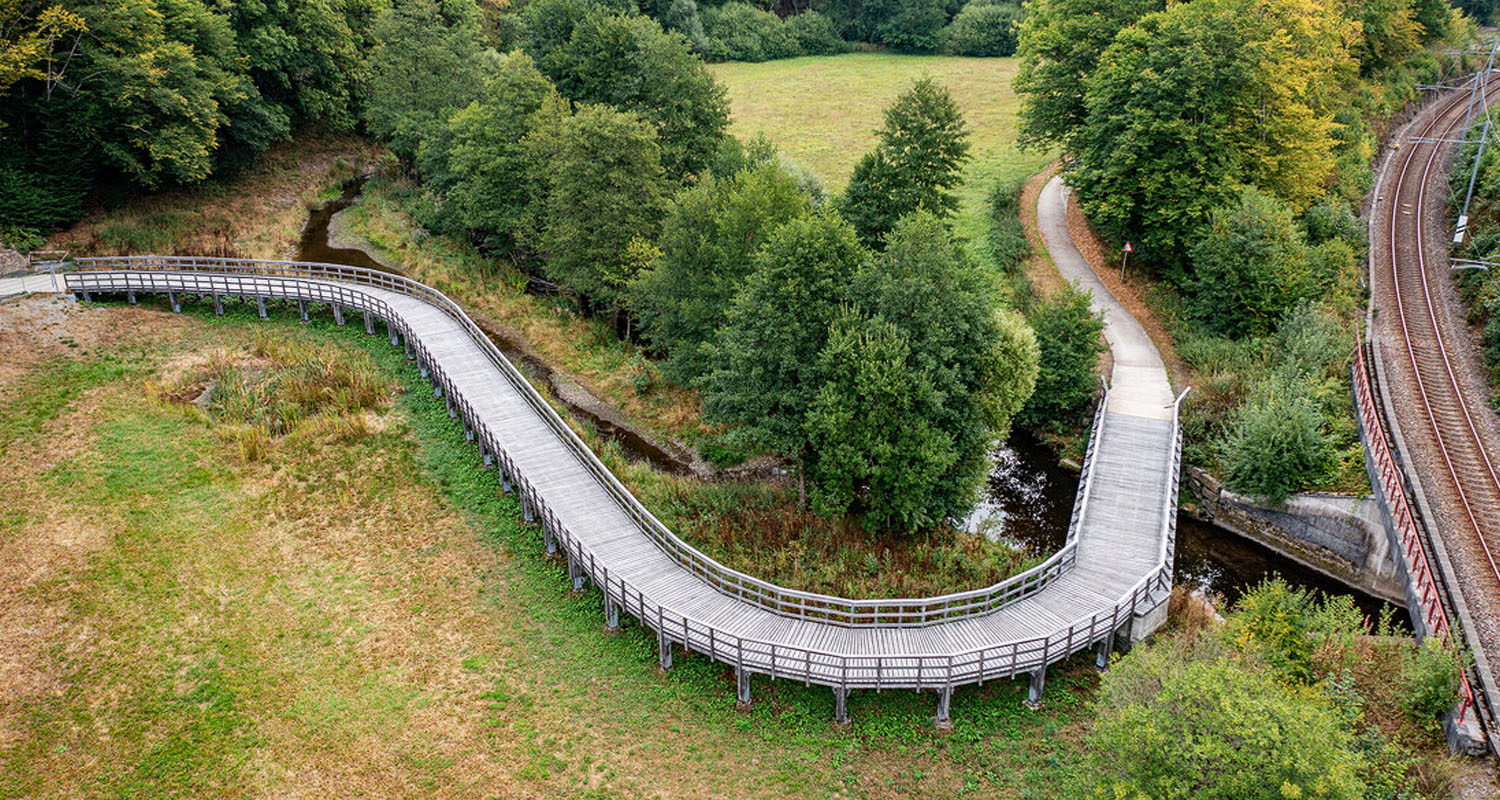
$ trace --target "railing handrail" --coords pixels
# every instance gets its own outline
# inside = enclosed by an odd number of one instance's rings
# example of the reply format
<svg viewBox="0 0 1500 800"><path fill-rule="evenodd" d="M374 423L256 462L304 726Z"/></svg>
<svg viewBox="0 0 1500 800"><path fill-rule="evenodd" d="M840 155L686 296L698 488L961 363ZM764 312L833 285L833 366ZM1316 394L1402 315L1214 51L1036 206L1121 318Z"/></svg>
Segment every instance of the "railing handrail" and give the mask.
<svg viewBox="0 0 1500 800"><path fill-rule="evenodd" d="M949 686L1016 674L1050 664L1115 633L1158 589L1170 586L1171 563L1160 564L1136 582L1111 608L1078 619L1052 634L976 648L960 653L919 653L851 655L728 634L696 618L667 610L662 603L649 599L642 590L609 573L608 566L599 562L586 544L559 522L543 498L513 464L498 439L462 396L456 400L470 425L515 482L520 493L540 509L551 530L561 535L590 578L629 613L634 589L635 614L661 635L720 660L729 660L729 643L733 641L737 666L752 671L844 687ZM407 324L383 300L343 284L315 278L276 276L282 289L306 287L307 300L355 304L349 300L358 299L378 315L401 328L408 343L432 370L434 381L451 387L442 368ZM252 281L258 276L233 273L217 278L226 282L217 286L210 272L208 291L231 291L227 280ZM1167 469L1172 470L1180 463L1181 437L1174 414L1172 437L1174 452ZM205 291L200 284L190 288L184 283L176 290L190 293ZM121 290L120 286L92 284L92 290ZM723 642L723 657L716 652L716 642ZM899 676L916 670L915 680ZM145 275L162 271L142 270Z"/></svg>
<svg viewBox="0 0 1500 800"><path fill-rule="evenodd" d="M455 320L620 506L667 555L726 594L786 617L819 620L847 627L921 627L988 614L1041 590L1075 563L1078 530L1091 490L1097 441L1108 399L1107 391L1097 409L1068 540L1062 549L1032 568L988 587L923 598L854 599L783 587L721 564L672 532L624 486L455 302L434 288L403 276L345 265L273 260L167 256L125 256L77 259L75 263L81 271L156 270L166 269L288 278L326 278L395 291L425 300ZM1164 541L1162 559L1170 572L1169 552Z"/></svg>
<svg viewBox="0 0 1500 800"><path fill-rule="evenodd" d="M1409 576L1415 589L1425 625L1443 641L1456 648L1455 635L1430 562L1402 483L1403 476L1386 439L1386 431L1375 402L1374 388L1370 382L1364 342L1356 347L1355 358L1351 367L1357 411L1373 459L1381 479L1381 489L1393 523L1397 528L1398 538ZM1460 722L1475 702L1475 693L1466 670L1460 670Z"/></svg>

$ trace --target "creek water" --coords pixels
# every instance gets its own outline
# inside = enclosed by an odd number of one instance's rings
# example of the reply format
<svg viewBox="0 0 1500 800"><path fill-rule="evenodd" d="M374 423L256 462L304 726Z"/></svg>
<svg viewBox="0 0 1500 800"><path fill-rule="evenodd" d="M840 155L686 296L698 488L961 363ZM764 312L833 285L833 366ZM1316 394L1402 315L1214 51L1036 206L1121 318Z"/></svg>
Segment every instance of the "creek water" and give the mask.
<svg viewBox="0 0 1500 800"><path fill-rule="evenodd" d="M1078 485L1078 474L1059 465L1053 452L1028 431L1016 429L1007 443L994 451L994 467L980 502L964 526L1018 545L1041 557L1057 550L1064 542ZM1318 574L1234 533L1178 513L1175 579L1234 602L1244 591L1277 574L1292 584L1330 594L1351 594L1360 608L1373 617L1387 603ZM520 346L495 326L476 321L498 348L535 382L547 386L569 411L593 423L601 434L618 442L627 454L663 470L681 474L690 471L691 457L669 450L579 404L566 401L549 366L525 354ZM358 249L333 247L328 240L331 217L356 202L366 179L361 176L344 184L340 195L312 211L298 247L298 260L347 265L400 274ZM1396 607L1396 619L1405 621L1405 610Z"/></svg>
<svg viewBox="0 0 1500 800"><path fill-rule="evenodd" d="M994 469L988 481L984 498L966 522L966 527L1024 547L1039 558L1058 550L1064 543L1078 486L1078 474L1059 466L1052 451L1028 431L1016 429L1008 442L994 453ZM1351 594L1360 608L1372 617L1389 603L1328 578L1235 533L1178 512L1175 564L1176 581L1222 597L1230 604L1265 579L1277 575L1293 585L1313 589L1326 594ZM1405 609L1393 607L1395 618L1405 624Z"/></svg>

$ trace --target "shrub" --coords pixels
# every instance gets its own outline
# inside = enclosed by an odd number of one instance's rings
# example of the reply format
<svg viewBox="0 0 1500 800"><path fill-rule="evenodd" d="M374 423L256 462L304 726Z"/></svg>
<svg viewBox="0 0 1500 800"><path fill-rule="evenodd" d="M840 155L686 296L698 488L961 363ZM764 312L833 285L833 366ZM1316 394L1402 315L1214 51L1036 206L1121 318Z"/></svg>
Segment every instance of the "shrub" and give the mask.
<svg viewBox="0 0 1500 800"><path fill-rule="evenodd" d="M1213 212L1211 223L1191 251L1194 274L1191 284L1196 316L1212 330L1235 337L1268 332L1301 300L1317 297L1327 287L1329 275L1323 274L1324 259L1312 259L1303 235L1295 224L1290 206L1251 186L1242 191L1238 200Z"/></svg>
<svg viewBox="0 0 1500 800"><path fill-rule="evenodd" d="M971 4L966 5L943 31L942 36L944 50L955 55L986 57L1007 57L1015 54L1017 46L1017 28L1023 14L1019 6L1004 4Z"/></svg>
<svg viewBox="0 0 1500 800"><path fill-rule="evenodd" d="M1022 425L1053 428L1063 427L1075 421L1077 413L1087 405L1098 385L1098 358L1106 348L1101 338L1105 321L1091 307L1091 293L1072 284L1037 307L1030 318L1040 349L1040 367L1035 391L1022 409L1019 419Z"/></svg>
<svg viewBox="0 0 1500 800"><path fill-rule="evenodd" d="M1360 777L1365 765L1357 752L1352 734L1326 696L1316 690L1289 685L1247 659L1198 657L1186 660L1169 647L1155 647L1123 658L1103 677L1096 705L1097 721L1087 743L1094 797L1147 798L1162 800L1284 800L1288 798L1361 798L1365 788Z"/></svg>
<svg viewBox="0 0 1500 800"><path fill-rule="evenodd" d="M776 15L742 2L731 2L719 8L707 10L702 14L705 32L711 43L710 47L713 57L729 60L755 62L791 57L800 54L798 43L791 32Z"/></svg>
<svg viewBox="0 0 1500 800"><path fill-rule="evenodd" d="M941 31L948 21L948 13L942 0L903 0L895 5L895 9L876 30L882 42L898 50L916 52L933 52L942 44Z"/></svg>
<svg viewBox="0 0 1500 800"><path fill-rule="evenodd" d="M1413 650L1402 670L1401 683L1403 702L1409 714L1416 720L1428 721L1444 716L1459 700L1460 672L1464 668L1462 656L1454 647L1430 635L1419 647Z"/></svg>
<svg viewBox="0 0 1500 800"><path fill-rule="evenodd" d="M848 45L839 35L832 21L826 16L816 11L806 11L785 19L784 26L795 41L801 53L807 55L830 55L848 51Z"/></svg>
<svg viewBox="0 0 1500 800"><path fill-rule="evenodd" d="M1279 503L1305 486L1316 483L1328 473L1335 456L1332 438L1326 433L1323 413L1311 387L1305 381L1276 375L1258 384L1249 399L1235 412L1229 434L1221 448L1226 482L1231 489Z"/></svg>
<svg viewBox="0 0 1500 800"><path fill-rule="evenodd" d="M1304 212L1302 220L1309 244L1316 246L1335 239L1343 241L1358 253L1363 253L1367 243L1367 229L1364 223L1353 211L1347 202L1332 196L1328 196Z"/></svg>

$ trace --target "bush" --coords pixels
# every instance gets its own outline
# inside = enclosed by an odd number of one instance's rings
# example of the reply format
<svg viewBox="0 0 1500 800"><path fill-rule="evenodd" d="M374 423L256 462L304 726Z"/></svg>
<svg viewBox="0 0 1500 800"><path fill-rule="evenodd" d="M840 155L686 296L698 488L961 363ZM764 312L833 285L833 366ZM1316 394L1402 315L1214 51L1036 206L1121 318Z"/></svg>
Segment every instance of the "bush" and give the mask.
<svg viewBox="0 0 1500 800"><path fill-rule="evenodd" d="M1450 645L1430 635L1411 654L1402 671L1401 678L1403 702L1409 714L1416 720L1429 721L1444 715L1459 701L1460 673L1464 666L1461 654Z"/></svg>
<svg viewBox="0 0 1500 800"><path fill-rule="evenodd" d="M1072 284L1036 308L1030 318L1040 349L1040 367L1035 390L1018 417L1019 423L1032 427L1061 428L1077 422L1077 413L1086 407L1098 386L1098 358L1106 348L1101 338L1105 321L1091 308L1091 293Z"/></svg>
<svg viewBox="0 0 1500 800"><path fill-rule="evenodd" d="M1234 337L1269 332L1299 301L1317 297L1327 288L1330 276L1326 274L1327 259L1312 258L1303 235L1294 222L1291 207L1254 187L1243 189L1238 200L1213 212L1211 223L1191 251L1194 276L1191 285L1196 315L1209 329Z"/></svg>
<svg viewBox="0 0 1500 800"><path fill-rule="evenodd" d="M1342 240L1358 253L1363 253L1367 243L1367 229L1364 223L1353 211L1348 203L1336 197L1329 196L1307 209L1303 216L1302 221L1309 245L1317 246L1332 240Z"/></svg>
<svg viewBox="0 0 1500 800"><path fill-rule="evenodd" d="M1004 4L969 4L964 7L942 33L943 47L945 51L956 55L986 57L1007 57L1015 54L1017 46L1017 28L1023 14L1019 6Z"/></svg>
<svg viewBox="0 0 1500 800"><path fill-rule="evenodd" d="M941 32L948 21L948 13L942 0L903 0L895 5L895 9L877 29L878 36L883 43L898 50L913 52L932 52L937 50L942 42Z"/></svg>
<svg viewBox="0 0 1500 800"><path fill-rule="evenodd" d="M1335 455L1332 437L1326 433L1324 415L1312 388L1305 381L1276 375L1256 386L1251 397L1235 413L1230 433L1221 448L1227 486L1235 491L1264 498L1273 503L1280 503L1293 493L1324 478L1333 464Z"/></svg>
<svg viewBox="0 0 1500 800"><path fill-rule="evenodd" d="M785 19L784 26L796 42L801 54L810 55L831 55L845 52L849 49L847 44L839 35L832 21L826 16L815 11L806 11Z"/></svg>
<svg viewBox="0 0 1500 800"><path fill-rule="evenodd" d="M705 33L710 41L710 54L714 59L755 62L786 58L800 54L800 48L792 32L776 15L742 2L731 2L719 8L706 10L702 15Z"/></svg>
<svg viewBox="0 0 1500 800"><path fill-rule="evenodd" d="M1367 766L1355 748L1354 737L1326 696L1317 690L1290 685L1248 660L1224 657L1186 659L1168 647L1154 647L1125 657L1103 676L1096 706L1097 721L1088 741L1093 797L1175 800L1284 800L1288 798L1362 798L1365 788L1360 776Z"/></svg>

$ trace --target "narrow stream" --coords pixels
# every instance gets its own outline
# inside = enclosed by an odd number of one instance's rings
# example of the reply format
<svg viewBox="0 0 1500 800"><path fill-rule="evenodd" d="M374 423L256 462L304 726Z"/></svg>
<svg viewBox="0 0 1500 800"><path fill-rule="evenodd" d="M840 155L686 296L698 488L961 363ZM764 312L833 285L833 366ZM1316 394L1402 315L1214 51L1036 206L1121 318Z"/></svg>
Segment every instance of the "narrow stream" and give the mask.
<svg viewBox="0 0 1500 800"><path fill-rule="evenodd" d="M1078 484L1077 474L1060 466L1051 450L1030 433L1017 428L1009 441L995 452L995 468L988 481L985 496L965 526L1025 547L1041 557L1060 548L1064 542ZM1175 565L1177 582L1193 584L1232 603L1246 590L1273 575L1279 575L1292 584L1331 594L1352 594L1361 609L1374 616L1386 602L1338 583L1231 532L1179 513ZM681 474L691 471L689 455L672 452L564 397L550 367L524 353L514 341L483 321L476 321L501 351L534 381L543 384L573 413L592 422L603 435L618 442L629 456L647 461L660 470ZM366 179L362 176L344 184L340 196L312 211L298 247L298 260L348 265L399 274L358 249L331 247L328 228L333 215L355 203ZM1397 608L1396 619L1406 622L1405 610Z"/></svg>

